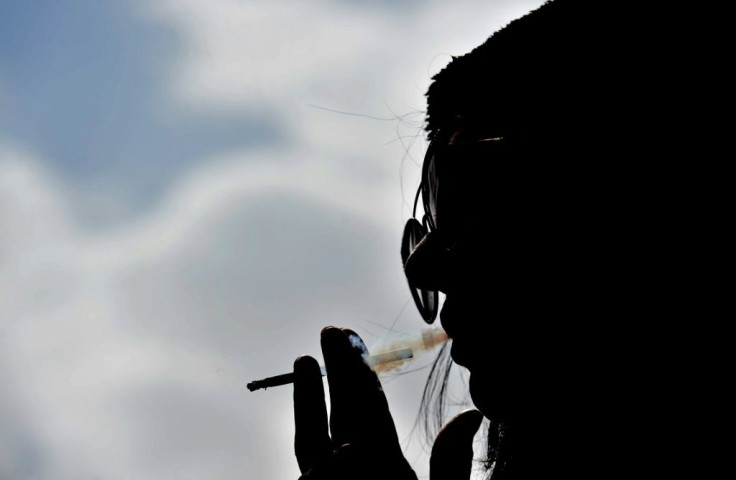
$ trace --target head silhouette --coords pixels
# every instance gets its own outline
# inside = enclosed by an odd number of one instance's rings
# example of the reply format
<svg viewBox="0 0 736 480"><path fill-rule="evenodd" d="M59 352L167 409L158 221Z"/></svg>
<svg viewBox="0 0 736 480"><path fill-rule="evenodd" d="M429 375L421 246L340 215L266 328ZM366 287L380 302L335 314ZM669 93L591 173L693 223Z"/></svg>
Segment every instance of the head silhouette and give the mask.
<svg viewBox="0 0 736 480"><path fill-rule="evenodd" d="M452 340L452 358L470 371L470 392L475 405L494 423L490 448L498 464L497 475L542 466L541 458L558 458L561 453L595 441L606 418L603 401L627 396L629 367L620 348L633 352L655 326L650 314L665 305L670 309L682 289L668 260L674 244L665 241L674 210L663 208L662 198L669 190L662 182L661 158L650 153L656 149L655 137L642 134L643 123L658 120L647 101L645 83L636 79L646 73L646 44L614 44L619 32L620 7L613 3L560 0L548 3L500 29L469 53L456 57L435 77L427 93L427 137L430 142L421 185L427 233L416 234L403 264L411 287L421 292L439 291L446 295L438 316ZM576 447L562 440L577 438Z"/></svg>

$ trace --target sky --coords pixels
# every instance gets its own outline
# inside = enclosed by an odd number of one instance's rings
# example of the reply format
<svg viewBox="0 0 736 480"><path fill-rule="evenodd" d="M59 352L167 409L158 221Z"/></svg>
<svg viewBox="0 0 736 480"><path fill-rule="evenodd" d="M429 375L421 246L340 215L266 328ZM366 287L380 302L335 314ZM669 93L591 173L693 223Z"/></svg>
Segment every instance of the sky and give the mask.
<svg viewBox="0 0 736 480"><path fill-rule="evenodd" d="M289 371L297 355L310 354L321 360L318 332L327 325L353 328L373 351L420 335L425 325L414 307L401 266L399 247L404 222L409 218L426 144L423 130L425 93L432 77L454 57L468 52L509 21L539 6L543 1L233 0L8 0L0 3L0 480L297 479L299 472L293 453L291 386L248 392L247 382ZM432 351L381 377L406 455L422 479L428 471L425 447L413 427ZM467 408L462 369L456 368L454 409Z"/></svg>

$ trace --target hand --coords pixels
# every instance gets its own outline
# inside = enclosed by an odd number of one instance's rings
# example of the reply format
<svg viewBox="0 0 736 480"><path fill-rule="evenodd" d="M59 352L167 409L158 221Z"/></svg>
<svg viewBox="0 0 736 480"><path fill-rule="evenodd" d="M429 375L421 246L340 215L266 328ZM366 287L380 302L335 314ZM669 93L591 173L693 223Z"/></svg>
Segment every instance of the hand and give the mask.
<svg viewBox="0 0 736 480"><path fill-rule="evenodd" d="M329 429L323 384L318 364L312 357L304 356L297 359L294 364L294 408L296 432L295 439L295 452L303 480L374 480L378 479L399 480L417 480L416 476L403 455L385 396L377 376L363 361L361 355L367 353L367 348L355 332L327 326L321 333L321 345L326 367L331 403Z"/></svg>
<svg viewBox="0 0 736 480"><path fill-rule="evenodd" d="M483 415L477 410L467 410L457 415L446 425L442 429L438 435L433 446L430 459L430 480L462 480L469 479L472 471L473 451L472 445L474 436L483 420Z"/></svg>

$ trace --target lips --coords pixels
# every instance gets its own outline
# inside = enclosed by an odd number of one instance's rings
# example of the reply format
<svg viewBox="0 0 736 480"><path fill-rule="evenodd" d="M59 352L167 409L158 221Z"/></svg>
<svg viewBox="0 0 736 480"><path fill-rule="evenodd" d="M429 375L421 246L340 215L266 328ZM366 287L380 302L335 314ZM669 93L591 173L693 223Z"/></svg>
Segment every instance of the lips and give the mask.
<svg viewBox="0 0 736 480"><path fill-rule="evenodd" d="M468 337L460 334L467 333L467 330L460 328L463 320L456 314L457 310L452 305L456 305L447 297L444 302L443 307L440 313L440 320L443 328L452 340L451 352L451 356L454 362L469 369L471 368L472 360L472 352L473 350Z"/></svg>
<svg viewBox="0 0 736 480"><path fill-rule="evenodd" d="M440 312L440 321L443 328L450 338L455 339L456 335L455 329L457 325L455 321L452 307L453 303L448 295L445 297L442 308Z"/></svg>
<svg viewBox="0 0 736 480"><path fill-rule="evenodd" d="M469 360L470 360L466 354L467 350L466 350L454 340L451 347L451 356L454 362L464 367L469 368Z"/></svg>

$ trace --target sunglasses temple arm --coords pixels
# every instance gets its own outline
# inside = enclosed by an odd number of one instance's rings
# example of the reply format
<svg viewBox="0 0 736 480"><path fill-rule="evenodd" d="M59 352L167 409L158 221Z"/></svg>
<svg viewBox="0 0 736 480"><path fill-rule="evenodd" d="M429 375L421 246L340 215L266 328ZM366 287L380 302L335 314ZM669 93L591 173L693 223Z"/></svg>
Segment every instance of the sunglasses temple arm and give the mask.
<svg viewBox="0 0 736 480"><path fill-rule="evenodd" d="M416 213L419 196L420 196L422 188L421 183L418 189L417 188L417 193L416 193L413 207L413 211L412 216L416 218Z"/></svg>

